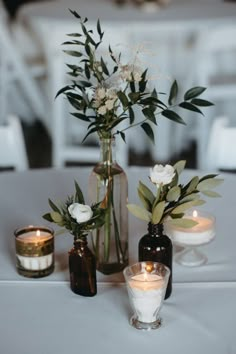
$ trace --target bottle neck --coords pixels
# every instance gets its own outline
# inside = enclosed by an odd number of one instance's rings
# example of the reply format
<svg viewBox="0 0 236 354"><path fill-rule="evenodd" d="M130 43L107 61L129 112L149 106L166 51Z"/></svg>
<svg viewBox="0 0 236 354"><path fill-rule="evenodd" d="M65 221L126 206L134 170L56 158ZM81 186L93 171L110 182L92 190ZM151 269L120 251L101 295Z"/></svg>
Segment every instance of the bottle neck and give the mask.
<svg viewBox="0 0 236 354"><path fill-rule="evenodd" d="M86 247L87 245L87 235L85 235L78 237L79 236L74 236L74 246L76 249L80 249Z"/></svg>
<svg viewBox="0 0 236 354"><path fill-rule="evenodd" d="M152 224L151 221L148 225L148 232L150 236L162 236L163 234L163 229L164 231L163 225L162 223L158 224Z"/></svg>
<svg viewBox="0 0 236 354"><path fill-rule="evenodd" d="M111 165L116 161L115 148L115 138L110 138L112 139L101 139L100 142L100 161L107 165Z"/></svg>

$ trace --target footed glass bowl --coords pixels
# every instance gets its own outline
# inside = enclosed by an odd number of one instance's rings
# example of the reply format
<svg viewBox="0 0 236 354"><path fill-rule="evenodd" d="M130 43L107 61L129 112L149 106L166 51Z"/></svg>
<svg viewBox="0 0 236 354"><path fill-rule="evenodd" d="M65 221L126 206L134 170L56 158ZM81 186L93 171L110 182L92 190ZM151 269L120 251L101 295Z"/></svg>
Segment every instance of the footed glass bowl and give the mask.
<svg viewBox="0 0 236 354"><path fill-rule="evenodd" d="M171 237L173 244L177 246L183 247L183 249L175 255L174 260L178 263L182 265L191 267L198 266L205 264L208 260L207 256L198 250L198 247L210 243L214 239L216 234L215 229L215 217L205 212L199 212L198 210L197 214L186 214L184 218L190 218L198 222L198 225L188 229L178 227L168 226L164 228L168 236Z"/></svg>

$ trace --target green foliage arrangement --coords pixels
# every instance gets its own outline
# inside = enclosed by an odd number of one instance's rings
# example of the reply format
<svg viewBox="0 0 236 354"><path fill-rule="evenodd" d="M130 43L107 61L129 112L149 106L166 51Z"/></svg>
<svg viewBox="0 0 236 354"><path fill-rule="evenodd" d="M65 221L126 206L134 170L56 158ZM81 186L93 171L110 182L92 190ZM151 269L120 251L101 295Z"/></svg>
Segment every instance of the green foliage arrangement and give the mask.
<svg viewBox="0 0 236 354"><path fill-rule="evenodd" d="M71 78L71 84L64 87L58 91L57 96L63 93L75 111L71 112L73 116L88 123L88 130L84 140L92 133L97 133L100 138L109 139L116 135L120 135L125 142L125 131L136 126L140 126L150 139L154 142L153 126L157 125L157 116L160 115L177 123L186 124L182 117L175 112L175 108L180 108L202 114L202 112L199 107L205 107L213 105L209 101L199 98L206 88L202 87L195 87L188 90L180 102L176 102L178 91L178 85L176 81L172 83L169 94L158 92L154 87L151 91L148 76L148 70L142 70L135 62L131 63L126 63L122 62L122 56L120 52L117 56L110 45L107 50L108 54L105 60L97 51L103 42L104 33L98 19L95 34L92 30L87 28L87 17L83 20L79 14L75 11L69 10L78 19L81 29L80 33L74 33L68 34L70 39L62 44L71 49L63 50L66 54L75 58L77 63L71 64L66 64L69 69L68 73ZM135 115L135 107L141 112L141 120L139 114ZM117 128L122 124L122 129Z"/></svg>
<svg viewBox="0 0 236 354"><path fill-rule="evenodd" d="M68 230L74 237L75 240L81 239L85 238L88 233L89 232L100 227L104 224L105 219L105 215L106 209L104 209L100 203L95 204L91 206L86 205L83 194L77 182L75 182L75 189L76 191L74 195L68 197L66 201L59 206L58 206L53 202L49 199L49 204L52 210L51 212L46 213L43 217L46 221L52 222L65 229L64 231Z"/></svg>
<svg viewBox="0 0 236 354"><path fill-rule="evenodd" d="M160 224L168 221L169 224L184 228L189 228L194 226L198 223L191 219L182 218L184 217L186 211L193 207L202 205L206 202L199 197L201 193L209 197L221 197L218 193L212 190L213 189L223 182L223 179L217 178L217 174L206 175L200 178L197 176L193 177L186 185L179 183L179 176L185 167L186 161L180 160L174 166L168 165L164 166L156 164L150 172L150 180L156 187L155 194L144 184L140 180L138 188L138 195L142 205L128 204L127 206L130 212L137 217L153 224Z"/></svg>

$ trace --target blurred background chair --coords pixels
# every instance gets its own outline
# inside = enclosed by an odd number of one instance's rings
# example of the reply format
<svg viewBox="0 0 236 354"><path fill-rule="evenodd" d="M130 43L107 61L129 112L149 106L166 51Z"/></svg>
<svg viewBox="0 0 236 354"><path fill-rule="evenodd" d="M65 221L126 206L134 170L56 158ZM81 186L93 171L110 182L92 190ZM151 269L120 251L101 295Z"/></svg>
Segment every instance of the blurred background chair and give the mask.
<svg viewBox="0 0 236 354"><path fill-rule="evenodd" d="M38 80L45 75L46 71L43 61L32 58L31 53L27 52L29 54L26 58L25 43L22 39L24 30L20 24L15 22L11 23L3 5L0 9L0 74L1 78L0 83L0 121L2 121L9 111L12 111L12 102L13 96L15 96L14 103L16 103L18 95L22 96L21 106L23 102L26 107L28 105L31 111L30 120L38 118L45 122L47 119L47 99L43 89L41 88ZM17 37L21 32L21 38Z"/></svg>
<svg viewBox="0 0 236 354"><path fill-rule="evenodd" d="M236 24L229 24L222 26L218 26L202 33L199 37L196 44L196 48L193 52L193 65L192 63L194 77L190 79L193 83L190 86L200 85L207 88L206 94L203 97L215 103L214 109L210 108L208 112L205 113L205 117L198 117L194 133L197 144L197 167L203 169L208 169L209 166L206 158L206 150L210 132L213 115L218 116L226 112L227 112L227 105L233 105L235 108L231 107L231 112L235 112L236 106L236 68L235 64L236 60ZM220 111L219 107L219 103L221 103L221 110L223 106L223 111Z"/></svg>
<svg viewBox="0 0 236 354"><path fill-rule="evenodd" d="M215 119L212 125L211 131L210 131L208 144L206 152L206 163L207 169L212 170L232 170L236 171L236 127L230 126L230 121L228 117L221 116Z"/></svg>
<svg viewBox="0 0 236 354"><path fill-rule="evenodd" d="M28 169L28 161L25 144L24 137L21 124L19 118L13 115L9 115L7 119L7 123L0 126L0 168L8 168L12 167L18 171L22 171Z"/></svg>

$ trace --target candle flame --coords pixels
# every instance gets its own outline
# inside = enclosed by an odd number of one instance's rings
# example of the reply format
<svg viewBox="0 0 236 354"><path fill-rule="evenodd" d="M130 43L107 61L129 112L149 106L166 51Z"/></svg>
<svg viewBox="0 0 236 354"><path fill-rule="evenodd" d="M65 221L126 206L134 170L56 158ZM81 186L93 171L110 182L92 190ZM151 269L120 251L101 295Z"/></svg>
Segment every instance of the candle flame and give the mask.
<svg viewBox="0 0 236 354"><path fill-rule="evenodd" d="M40 237L40 230L37 230L36 232L36 236L39 237Z"/></svg>
<svg viewBox="0 0 236 354"><path fill-rule="evenodd" d="M195 209L193 212L193 216L195 219L198 215L198 213Z"/></svg>
<svg viewBox="0 0 236 354"><path fill-rule="evenodd" d="M151 262L150 264L146 264L145 270L149 273L153 271L153 265Z"/></svg>

